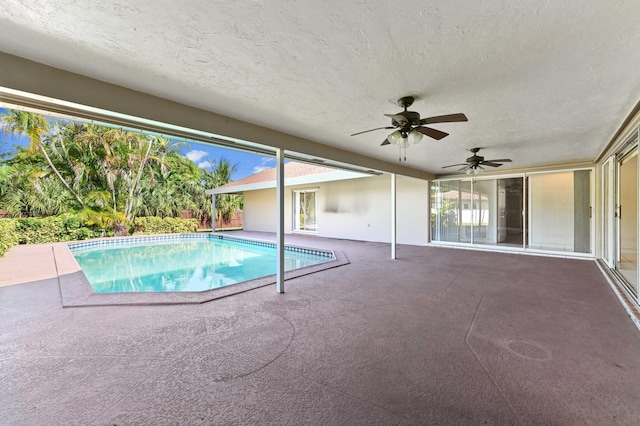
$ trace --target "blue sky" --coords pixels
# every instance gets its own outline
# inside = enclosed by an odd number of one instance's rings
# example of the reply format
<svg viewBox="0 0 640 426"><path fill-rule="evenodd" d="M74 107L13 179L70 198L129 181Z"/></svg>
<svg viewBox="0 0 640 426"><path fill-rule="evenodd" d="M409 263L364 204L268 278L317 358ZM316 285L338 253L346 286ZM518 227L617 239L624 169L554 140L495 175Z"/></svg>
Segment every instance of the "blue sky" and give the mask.
<svg viewBox="0 0 640 426"><path fill-rule="evenodd" d="M217 159L223 158L229 161L232 165L237 164L236 170L233 176L233 180L237 180L256 173L268 168L275 167L276 163L275 157L266 156L214 146L209 144L190 142L189 147L181 148L180 150L184 156L192 161L201 168L209 167L208 160L215 164Z"/></svg>
<svg viewBox="0 0 640 426"><path fill-rule="evenodd" d="M276 163L275 157L260 155L247 152L234 150L203 143L193 142L189 142L187 146L183 146L179 147L179 151L186 157L202 168L209 168L208 160L214 163L221 157L229 161L231 165L236 164L236 170L232 176L232 180L238 180L268 168L275 167ZM0 132L0 155L4 153L10 153L15 151L15 145L25 146L29 143L27 137L17 137ZM7 112L0 108L0 114Z"/></svg>

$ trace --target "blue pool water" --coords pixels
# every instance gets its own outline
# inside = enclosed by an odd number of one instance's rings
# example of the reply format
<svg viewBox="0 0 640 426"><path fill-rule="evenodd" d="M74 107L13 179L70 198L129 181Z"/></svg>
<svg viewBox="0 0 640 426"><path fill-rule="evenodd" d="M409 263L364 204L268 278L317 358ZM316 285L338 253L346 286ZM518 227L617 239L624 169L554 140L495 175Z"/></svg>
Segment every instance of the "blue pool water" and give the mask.
<svg viewBox="0 0 640 426"><path fill-rule="evenodd" d="M179 236L145 237L127 239L102 240L93 242L70 244L69 247L95 292L103 293L120 292L155 292L200 291L221 287L269 275L276 273L276 249L274 244L234 238L225 238L209 235L179 235ZM334 260L332 253L320 250L291 247L285 248L285 271L296 269Z"/></svg>

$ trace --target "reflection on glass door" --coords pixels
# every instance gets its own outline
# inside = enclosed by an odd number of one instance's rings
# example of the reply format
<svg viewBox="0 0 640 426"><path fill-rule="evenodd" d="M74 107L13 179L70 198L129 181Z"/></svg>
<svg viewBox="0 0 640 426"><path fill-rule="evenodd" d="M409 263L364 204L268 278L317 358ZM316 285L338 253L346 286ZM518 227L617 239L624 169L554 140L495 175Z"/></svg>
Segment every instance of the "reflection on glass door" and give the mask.
<svg viewBox="0 0 640 426"><path fill-rule="evenodd" d="M522 247L524 238L523 237L523 204L523 178L516 178L497 179L498 195L497 211L498 215L497 228L498 244L511 246Z"/></svg>
<svg viewBox="0 0 640 426"><path fill-rule="evenodd" d="M634 294L638 295L638 271L637 267L638 251L638 226L637 222L638 212L638 152L637 148L630 153L622 157L618 163L618 204L617 208L618 226L618 246L616 264L616 270L623 278L628 287Z"/></svg>
<svg viewBox="0 0 640 426"><path fill-rule="evenodd" d="M317 190L304 190L302 191L294 191L294 214L293 227L295 231L299 231L316 232L317 230L316 212L317 198Z"/></svg>
<svg viewBox="0 0 640 426"><path fill-rule="evenodd" d="M464 181L452 180L454 181L433 182L431 186L431 233L433 241L460 242L470 242L471 233L472 214L471 207L472 203L471 194L471 181Z"/></svg>
<svg viewBox="0 0 640 426"><path fill-rule="evenodd" d="M519 247L523 247L523 177L510 178L478 180L473 183L473 210L472 215L474 244L499 245Z"/></svg>
<svg viewBox="0 0 640 426"><path fill-rule="evenodd" d="M479 180L474 182L473 191L473 208L472 212L473 238L475 244L496 244L497 240L496 235L496 214L495 210L496 200L496 180Z"/></svg>

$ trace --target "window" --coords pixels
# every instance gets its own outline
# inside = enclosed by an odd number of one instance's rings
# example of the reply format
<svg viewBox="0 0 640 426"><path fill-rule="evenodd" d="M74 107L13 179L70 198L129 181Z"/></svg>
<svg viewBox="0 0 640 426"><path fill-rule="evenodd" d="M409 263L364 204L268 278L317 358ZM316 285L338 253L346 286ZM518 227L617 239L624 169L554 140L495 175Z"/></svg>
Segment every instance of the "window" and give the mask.
<svg viewBox="0 0 640 426"><path fill-rule="evenodd" d="M317 218L316 214L317 198L317 189L312 190L302 190L293 192L293 205L294 209L293 216L293 231L310 232L317 232Z"/></svg>

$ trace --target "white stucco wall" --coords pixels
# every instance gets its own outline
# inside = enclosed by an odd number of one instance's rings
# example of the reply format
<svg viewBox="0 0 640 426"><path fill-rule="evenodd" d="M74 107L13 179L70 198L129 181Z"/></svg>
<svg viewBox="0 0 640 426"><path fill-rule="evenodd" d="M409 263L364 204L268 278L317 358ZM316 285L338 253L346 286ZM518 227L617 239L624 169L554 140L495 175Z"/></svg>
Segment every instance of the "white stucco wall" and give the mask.
<svg viewBox="0 0 640 426"><path fill-rule="evenodd" d="M380 242L389 242L391 237L391 179L389 174L369 177L289 187L285 187L285 233L292 233L292 194L293 190L318 189L318 209L317 213L318 229L317 236ZM428 212L427 207L428 181L398 176L397 181L397 242L401 244L423 245L427 243ZM275 206L275 189L267 189L244 192L244 229L250 231L275 232L276 223Z"/></svg>
<svg viewBox="0 0 640 426"><path fill-rule="evenodd" d="M427 244L428 240L429 215L428 208L429 185L428 181L401 176L397 176L397 241L402 244L421 245Z"/></svg>
<svg viewBox="0 0 640 426"><path fill-rule="evenodd" d="M243 229L249 231L276 232L277 221L276 212L276 190L272 188L254 191L249 191L244 193L244 222Z"/></svg>

